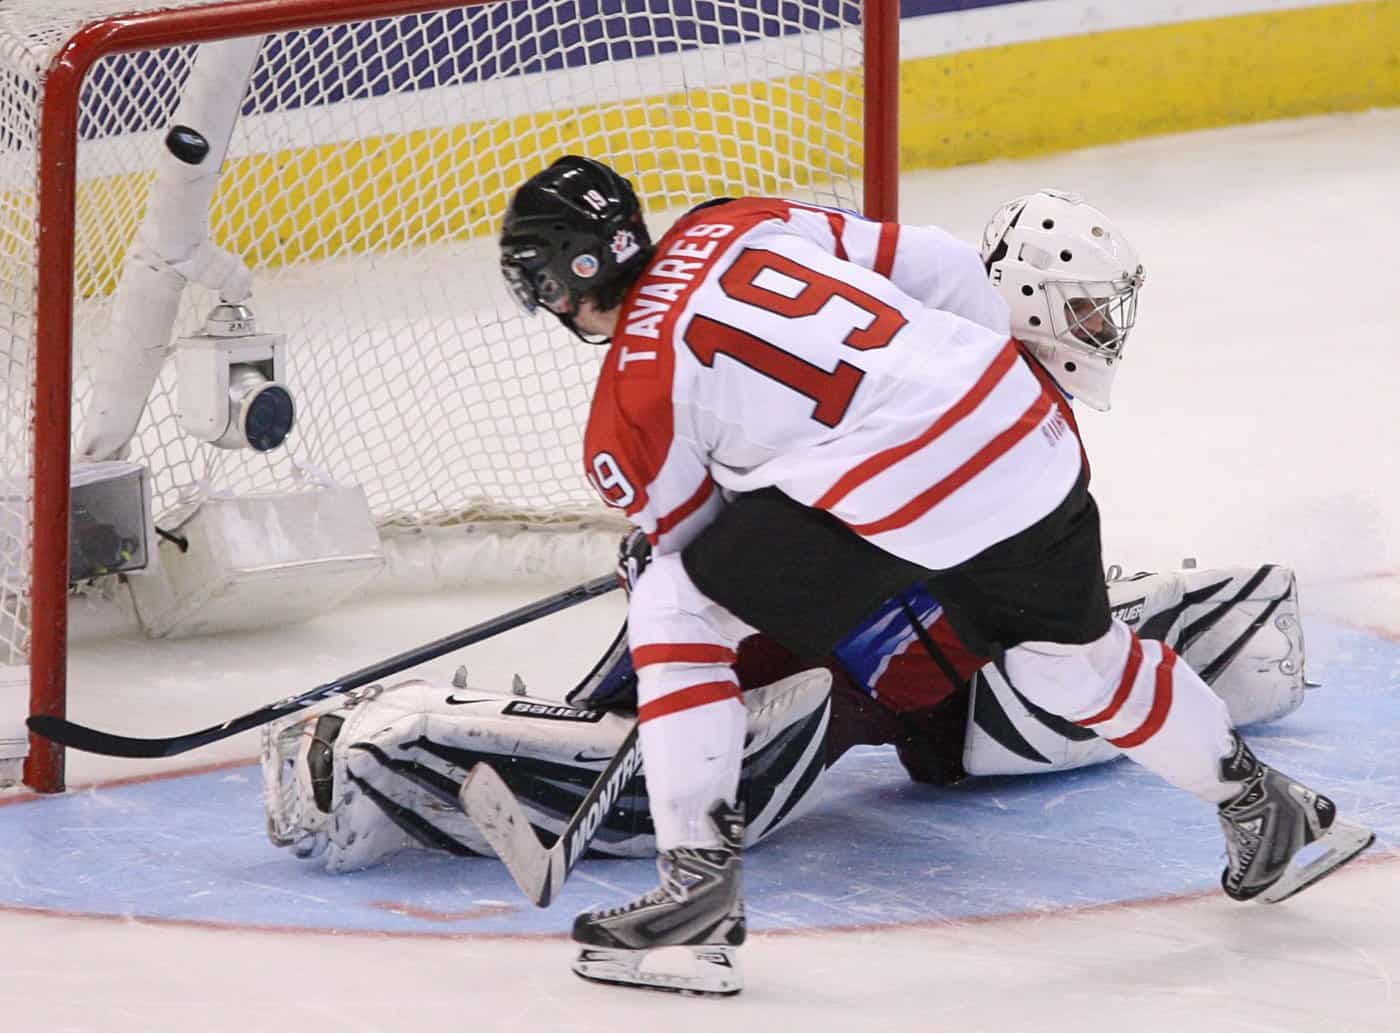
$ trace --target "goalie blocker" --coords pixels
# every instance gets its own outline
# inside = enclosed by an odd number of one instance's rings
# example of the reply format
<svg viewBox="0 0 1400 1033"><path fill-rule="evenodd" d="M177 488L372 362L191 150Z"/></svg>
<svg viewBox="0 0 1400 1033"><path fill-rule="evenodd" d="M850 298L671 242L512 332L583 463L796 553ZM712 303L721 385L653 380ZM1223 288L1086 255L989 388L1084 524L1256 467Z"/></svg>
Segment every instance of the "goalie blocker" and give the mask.
<svg viewBox="0 0 1400 1033"><path fill-rule="evenodd" d="M491 847L458 807L457 793L474 764L489 761L522 802L546 845L562 830L634 723L631 715L472 687L461 671L451 685L414 681L362 689L265 729L263 745L264 795L271 841L336 872L366 868L403 849L424 848L461 856L490 855ZM808 669L756 637L742 649L738 666L748 724L739 799L744 810L746 847L753 845L811 808L832 765L851 745L894 745L913 779L949 783L966 776L1061 770L1111 760L1119 754L1110 744L1031 705L991 663L951 686L947 661L936 663L939 615L896 600L889 612L922 618L896 638L852 638L884 653L883 663L864 669L856 655ZM1108 586L1114 613L1145 637L1165 640L1203 675L1225 702L1236 726L1279 718L1304 699L1303 645L1294 577L1286 567L1266 566L1135 575ZM655 853L643 771L628 781L592 839L591 852L601 856L649 856ZM616 700L627 683L626 652L619 640L568 698L576 701L594 691ZM893 665L929 684L924 707L915 693L883 698L869 694L870 671L887 672Z"/></svg>

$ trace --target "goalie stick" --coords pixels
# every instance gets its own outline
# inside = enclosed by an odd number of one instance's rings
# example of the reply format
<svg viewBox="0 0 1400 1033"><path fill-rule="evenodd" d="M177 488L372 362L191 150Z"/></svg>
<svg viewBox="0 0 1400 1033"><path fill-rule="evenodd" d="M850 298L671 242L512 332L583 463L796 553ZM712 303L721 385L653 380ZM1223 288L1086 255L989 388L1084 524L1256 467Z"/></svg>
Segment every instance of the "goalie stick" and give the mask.
<svg viewBox="0 0 1400 1033"><path fill-rule="evenodd" d="M636 722L552 846L547 849L535 832L519 800L495 769L483 761L476 764L459 792L459 803L503 861L521 891L539 907L548 907L557 896L564 883L642 762Z"/></svg>
<svg viewBox="0 0 1400 1033"><path fill-rule="evenodd" d="M135 738L93 729L59 716L43 714L30 716L25 723L31 731L63 746L101 755L135 758L153 758L177 755L285 717L329 697L342 694L575 605L620 587L615 574L608 573L507 613L404 652L299 694L271 703L217 725L186 734L162 738Z"/></svg>

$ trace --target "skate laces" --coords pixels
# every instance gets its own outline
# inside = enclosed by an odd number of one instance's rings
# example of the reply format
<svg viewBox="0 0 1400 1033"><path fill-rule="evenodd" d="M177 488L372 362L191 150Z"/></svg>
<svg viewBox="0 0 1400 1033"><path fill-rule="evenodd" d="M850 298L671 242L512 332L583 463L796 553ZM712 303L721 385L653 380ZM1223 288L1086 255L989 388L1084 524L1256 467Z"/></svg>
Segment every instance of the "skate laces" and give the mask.
<svg viewBox="0 0 1400 1033"><path fill-rule="evenodd" d="M661 888L674 902L683 903L689 900L692 889L715 877L723 866L723 850L699 848L679 848L675 851L658 854L658 871L661 878Z"/></svg>
<svg viewBox="0 0 1400 1033"><path fill-rule="evenodd" d="M671 900L677 903L686 903L690 897L689 886L682 876L676 864L669 859L658 859L658 869L661 879L661 885L656 892L664 894Z"/></svg>
<svg viewBox="0 0 1400 1033"><path fill-rule="evenodd" d="M666 903L686 903L689 898L689 885L678 872L673 859L664 853L658 856L657 866L661 884L656 888L627 903L595 912L596 917L601 919L619 916L643 908Z"/></svg>
<svg viewBox="0 0 1400 1033"><path fill-rule="evenodd" d="M1254 858L1262 841L1262 834L1248 826L1261 824L1263 819L1257 818L1243 822L1233 821L1222 815L1221 822L1225 837L1229 868L1232 873L1238 876L1248 869Z"/></svg>

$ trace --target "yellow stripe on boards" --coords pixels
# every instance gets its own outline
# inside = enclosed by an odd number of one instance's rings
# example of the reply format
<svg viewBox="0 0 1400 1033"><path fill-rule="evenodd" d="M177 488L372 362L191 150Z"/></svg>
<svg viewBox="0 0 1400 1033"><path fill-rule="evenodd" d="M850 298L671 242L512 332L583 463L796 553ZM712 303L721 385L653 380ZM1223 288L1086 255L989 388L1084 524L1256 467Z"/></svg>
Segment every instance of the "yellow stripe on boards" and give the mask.
<svg viewBox="0 0 1400 1033"><path fill-rule="evenodd" d="M901 168L937 167L1054 152L1154 135L1271 119L1400 104L1400 0L1382 0L1228 17L1030 42L908 61L901 66Z"/></svg>
<svg viewBox="0 0 1400 1033"><path fill-rule="evenodd" d="M859 180L862 161L860 80L849 73L829 73L644 98L228 159L210 220L213 239L259 269L356 253L398 251L436 242L495 234L512 191L527 177L565 153L583 153L612 162L636 182L649 208L668 208L712 196L790 192L813 183L839 179ZM87 244L78 289L86 296L113 290L123 257L135 233L150 174L99 177L79 185L79 238Z"/></svg>
<svg viewBox="0 0 1400 1033"><path fill-rule="evenodd" d="M859 80L851 73L830 73L641 98L237 158L228 160L211 221L215 240L260 268L494 234L513 188L549 161L565 153L586 153L615 163L636 182L649 208L671 208L704 196L788 192L834 179L860 180L862 122ZM1160 134L1260 120L1400 104L1400 0L1374 0L1243 15L1029 42L906 61L901 68L901 168L908 170L1046 153ZM84 296L111 292L139 222L150 175L107 176L80 184L78 202L82 260L76 288Z"/></svg>

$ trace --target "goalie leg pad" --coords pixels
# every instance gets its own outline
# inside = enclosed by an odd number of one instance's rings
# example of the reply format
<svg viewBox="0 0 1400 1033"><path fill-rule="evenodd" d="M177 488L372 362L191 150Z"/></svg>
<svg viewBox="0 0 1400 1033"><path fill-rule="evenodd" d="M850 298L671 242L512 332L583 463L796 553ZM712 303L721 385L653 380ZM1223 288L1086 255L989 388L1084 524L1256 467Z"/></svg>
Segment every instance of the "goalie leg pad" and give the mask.
<svg viewBox="0 0 1400 1033"><path fill-rule="evenodd" d="M1234 727L1278 719L1299 707L1304 697L1304 649L1296 580L1290 568L1269 565L1138 574L1109 583L1108 590L1113 615L1145 639L1167 642L1225 704ZM1021 774L1069 769L1114 759L1119 752L1100 738L1035 706L1007 682L1000 671L990 663L974 677L963 762L969 773L980 775Z"/></svg>
<svg viewBox="0 0 1400 1033"><path fill-rule="evenodd" d="M1291 569L1276 564L1143 574L1109 583L1112 613L1144 638L1165 641L1225 702L1235 727L1279 718L1300 707L1304 697L1305 655L1296 580Z"/></svg>
<svg viewBox="0 0 1400 1033"><path fill-rule="evenodd" d="M745 811L745 846L750 846L809 811L820 798L827 767L826 739L830 720L832 673L824 667L805 670L743 694L747 720L742 767L738 798Z"/></svg>
<svg viewBox="0 0 1400 1033"><path fill-rule="evenodd" d="M270 837L276 845L291 846L300 856L323 857L328 871L350 871L376 864L405 847L431 848L462 855L492 853L489 844L457 806L456 794L472 765L484 759L499 767L530 806L532 819L543 832L558 831L627 733L631 719L488 690L458 689L413 681L367 693L270 728L263 741L264 796ZM641 856L653 852L644 799L627 797L594 843L598 851L625 856ZM327 716L343 719L324 763L325 746L317 744L317 723Z"/></svg>
<svg viewBox="0 0 1400 1033"><path fill-rule="evenodd" d="M261 732L260 762L267 833L273 845L290 848L298 857L318 857L328 849L332 802L330 790L334 779L334 746L350 708L379 688L373 688L325 700L282 721L265 725Z"/></svg>

